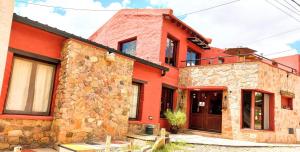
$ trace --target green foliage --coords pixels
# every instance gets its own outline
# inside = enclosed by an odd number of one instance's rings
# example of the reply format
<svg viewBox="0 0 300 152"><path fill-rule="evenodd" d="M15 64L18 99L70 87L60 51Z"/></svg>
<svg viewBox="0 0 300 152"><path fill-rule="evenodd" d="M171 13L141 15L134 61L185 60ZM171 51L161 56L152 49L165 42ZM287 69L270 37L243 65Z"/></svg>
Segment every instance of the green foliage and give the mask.
<svg viewBox="0 0 300 152"><path fill-rule="evenodd" d="M173 126L177 126L179 127L185 124L186 122L186 114L180 110L173 112L172 111L168 109L165 113L164 113L169 123Z"/></svg>

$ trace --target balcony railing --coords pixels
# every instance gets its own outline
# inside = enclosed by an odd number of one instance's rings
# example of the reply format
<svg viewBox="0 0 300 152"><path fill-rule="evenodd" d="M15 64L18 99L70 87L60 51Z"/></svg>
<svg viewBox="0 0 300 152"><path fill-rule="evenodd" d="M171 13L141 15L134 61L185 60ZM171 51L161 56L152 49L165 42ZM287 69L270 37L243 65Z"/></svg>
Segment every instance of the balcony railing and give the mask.
<svg viewBox="0 0 300 152"><path fill-rule="evenodd" d="M267 58L257 54L240 54L238 55L228 55L215 57L207 58L203 58L194 60L190 60L180 61L186 63L186 66L198 66L213 65L224 64L233 63L248 62L259 61L270 65L276 67L280 69L294 74L299 75L298 71L295 69L291 67L286 65Z"/></svg>

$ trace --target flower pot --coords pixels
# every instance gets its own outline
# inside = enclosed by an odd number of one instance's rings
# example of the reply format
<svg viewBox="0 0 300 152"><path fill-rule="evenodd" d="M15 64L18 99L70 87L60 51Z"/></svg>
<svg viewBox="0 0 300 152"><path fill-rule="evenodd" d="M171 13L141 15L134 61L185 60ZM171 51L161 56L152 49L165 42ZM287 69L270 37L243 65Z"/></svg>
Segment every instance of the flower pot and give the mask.
<svg viewBox="0 0 300 152"><path fill-rule="evenodd" d="M177 134L179 130L179 127L175 125L171 125L170 128L170 132L173 134Z"/></svg>

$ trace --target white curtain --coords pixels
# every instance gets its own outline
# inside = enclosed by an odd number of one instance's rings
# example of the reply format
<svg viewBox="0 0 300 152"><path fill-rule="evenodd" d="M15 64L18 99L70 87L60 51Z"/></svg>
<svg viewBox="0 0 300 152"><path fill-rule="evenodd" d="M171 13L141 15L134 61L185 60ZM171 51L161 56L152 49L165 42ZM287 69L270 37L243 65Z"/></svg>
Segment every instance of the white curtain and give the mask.
<svg viewBox="0 0 300 152"><path fill-rule="evenodd" d="M52 84L53 79L52 81L54 71L54 67L50 65L44 64L38 64L37 66L35 84L34 97L33 102L33 106L32 111L35 112L47 112L48 106L49 106L50 98L51 95L50 92Z"/></svg>
<svg viewBox="0 0 300 152"><path fill-rule="evenodd" d="M133 94L130 106L131 106L130 109L129 118L136 118L137 114L138 103L139 91L139 86L135 84L133 84Z"/></svg>
<svg viewBox="0 0 300 152"><path fill-rule="evenodd" d="M10 80L10 83L8 95L6 106L6 110L14 110L23 111L25 110L26 102L28 97L28 93L30 78L32 67L32 62L26 61L28 60L18 58L14 58L12 73Z"/></svg>

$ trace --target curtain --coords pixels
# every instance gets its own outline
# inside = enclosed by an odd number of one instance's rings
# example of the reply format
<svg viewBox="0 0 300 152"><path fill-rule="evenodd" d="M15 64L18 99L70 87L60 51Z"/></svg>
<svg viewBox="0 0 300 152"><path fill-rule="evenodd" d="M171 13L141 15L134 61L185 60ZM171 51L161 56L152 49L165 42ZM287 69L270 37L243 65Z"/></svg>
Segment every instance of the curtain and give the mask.
<svg viewBox="0 0 300 152"><path fill-rule="evenodd" d="M32 111L35 112L47 112L50 100L51 92L50 92L52 85L52 81L54 71L54 67L50 65L44 64L38 64L37 66L35 84L34 97L33 102L33 106Z"/></svg>
<svg viewBox="0 0 300 152"><path fill-rule="evenodd" d="M130 106L129 118L136 118L137 116L138 101L139 99L138 100L139 96L139 85L133 84L133 94Z"/></svg>
<svg viewBox="0 0 300 152"><path fill-rule="evenodd" d="M12 74L10 80L10 84L9 88L7 101L6 106L6 110L11 110L24 111L25 109L26 103L28 96L28 92L30 79L32 67L32 62L28 61L29 60L22 59L15 57L17 58L14 58Z"/></svg>

